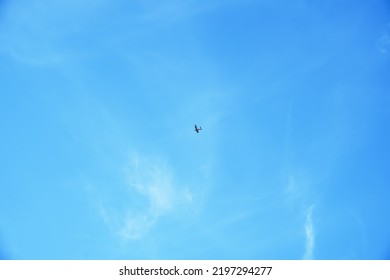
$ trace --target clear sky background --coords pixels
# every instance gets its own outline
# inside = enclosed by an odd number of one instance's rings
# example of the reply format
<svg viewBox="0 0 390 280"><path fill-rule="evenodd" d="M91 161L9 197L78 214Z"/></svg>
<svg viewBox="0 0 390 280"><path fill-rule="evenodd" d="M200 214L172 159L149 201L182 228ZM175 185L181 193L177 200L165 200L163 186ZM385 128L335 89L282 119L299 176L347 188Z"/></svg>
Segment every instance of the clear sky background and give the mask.
<svg viewBox="0 0 390 280"><path fill-rule="evenodd" d="M13 1L2 0L0 4L0 258L17 259L390 259L390 2L383 0L360 1L344 0L315 1L249 0L200 1L190 0L125 0ZM204 129L198 134L193 131L195 123Z"/></svg>

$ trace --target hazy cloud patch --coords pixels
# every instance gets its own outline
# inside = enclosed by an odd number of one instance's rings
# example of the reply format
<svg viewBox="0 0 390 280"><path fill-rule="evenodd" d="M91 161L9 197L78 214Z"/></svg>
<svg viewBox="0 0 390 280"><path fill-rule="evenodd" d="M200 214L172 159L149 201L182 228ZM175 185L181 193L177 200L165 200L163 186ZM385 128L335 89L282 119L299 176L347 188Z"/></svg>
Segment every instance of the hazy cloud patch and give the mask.
<svg viewBox="0 0 390 280"><path fill-rule="evenodd" d="M384 55L388 55L390 50L390 24L389 22L386 29L383 33L378 40L377 46L380 53L381 53Z"/></svg>
<svg viewBox="0 0 390 280"><path fill-rule="evenodd" d="M89 1L89 0L81 2L72 0L68 1L49 1L45 0L36 2L26 2L14 1L9 3L3 11L2 20L2 26L0 26L0 54L7 55L12 59L19 63L23 63L35 66L62 65L72 58L81 51L80 42L85 38L91 39L91 34L87 34L89 28L101 18L107 8L108 0Z"/></svg>
<svg viewBox="0 0 390 280"><path fill-rule="evenodd" d="M310 178L306 175L304 171L299 172L290 172L286 179L286 184L284 188L284 194L288 203L292 207L301 207L301 205L305 205L310 195Z"/></svg>
<svg viewBox="0 0 390 280"><path fill-rule="evenodd" d="M181 187L175 184L172 170L163 160L147 158L136 155L131 158L129 164L123 169L127 179L126 184L125 200L125 206L121 207L111 204L111 206L100 204L99 207L100 215L106 225L118 235L125 239L137 239L141 238L158 222L161 217L169 215L178 215L182 214L194 205L195 195L189 187Z"/></svg>
<svg viewBox="0 0 390 280"><path fill-rule="evenodd" d="M308 209L306 213L306 218L305 225L304 225L306 241L305 246L305 250L304 254L303 259L313 259L313 252L315 244L315 233L313 225L312 215L313 213L314 205L311 205Z"/></svg>

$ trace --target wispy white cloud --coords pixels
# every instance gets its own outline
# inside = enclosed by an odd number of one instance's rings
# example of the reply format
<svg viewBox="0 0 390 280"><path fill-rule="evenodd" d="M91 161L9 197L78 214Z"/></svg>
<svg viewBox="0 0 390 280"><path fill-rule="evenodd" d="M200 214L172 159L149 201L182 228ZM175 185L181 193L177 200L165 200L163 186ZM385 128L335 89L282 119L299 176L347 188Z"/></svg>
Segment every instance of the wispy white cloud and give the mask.
<svg viewBox="0 0 390 280"><path fill-rule="evenodd" d="M284 188L284 194L286 198L288 205L294 208L298 207L298 209L301 209L302 205L306 205L308 200L310 196L310 186L311 186L309 177L303 169L299 171L289 172L288 176L286 179L286 184Z"/></svg>
<svg viewBox="0 0 390 280"><path fill-rule="evenodd" d="M105 12L107 0L89 1L84 2L76 1L56 2L44 0L39 2L21 3L17 1L7 4L2 12L2 24L0 27L0 54L7 55L12 59L18 62L36 66L46 66L63 64L80 52L80 47L76 48L74 42L78 42L85 37L91 38L87 32L88 28Z"/></svg>
<svg viewBox="0 0 390 280"><path fill-rule="evenodd" d="M178 0L170 0L163 3L159 3L154 1L150 2L143 1L138 3L142 11L139 18L144 21L149 21L168 22L166 21L174 22L179 20L184 19L196 13L197 9L192 0L176 1Z"/></svg>
<svg viewBox="0 0 390 280"><path fill-rule="evenodd" d="M238 3L241 4L245 1L243 0L226 0L221 2L215 1L207 1L200 3L199 1L191 0L167 0L163 2L159 1L139 1L136 5L140 12L138 18L140 21L155 22L166 24L176 23L180 21L185 20L206 12L210 12L225 6L233 5Z"/></svg>
<svg viewBox="0 0 390 280"><path fill-rule="evenodd" d="M287 184L285 190L286 196L290 206L296 209L297 208L301 213L303 205L307 205L308 195L308 186L307 182L302 182L303 178L296 178L296 175L291 173L288 178ZM305 234L305 250L303 255L303 259L313 259L313 253L315 245L315 231L313 223L313 212L315 207L314 203L305 209L304 214L305 222L303 227Z"/></svg>
<svg viewBox="0 0 390 280"><path fill-rule="evenodd" d="M141 157L137 155L133 157L129 166L125 167L125 171L127 178L130 191L135 191L138 193L147 197L150 203L151 208L150 208L154 215L158 216L159 215L170 209L172 202L172 185L170 172L168 168L164 163L152 162L153 161L140 158Z"/></svg>
<svg viewBox="0 0 390 280"><path fill-rule="evenodd" d="M378 41L377 45L379 50L382 54L386 55L389 53L390 49L390 24L389 22L385 31L384 31L382 35L378 40Z"/></svg>
<svg viewBox="0 0 390 280"><path fill-rule="evenodd" d="M387 54L389 52L390 44L390 35L388 34L384 34L384 35L380 37L379 42L379 51L383 54Z"/></svg>
<svg viewBox="0 0 390 280"><path fill-rule="evenodd" d="M158 222L161 217L168 215L174 215L182 213L185 209L194 204L194 199L195 195L188 187L180 187L174 183L172 172L166 163L161 160L147 158L136 155L131 157L131 162L124 169L127 179L126 205L120 209L114 205L109 206L101 204L99 206L100 216L108 227L124 239L138 239L143 237ZM136 201L138 199L146 205L141 205Z"/></svg>
<svg viewBox="0 0 390 280"><path fill-rule="evenodd" d="M304 254L303 259L313 259L313 252L315 244L315 232L314 230L312 217L313 213L314 205L311 205L308 209L306 213L306 218L305 225L304 225L306 241L305 246L305 250Z"/></svg>

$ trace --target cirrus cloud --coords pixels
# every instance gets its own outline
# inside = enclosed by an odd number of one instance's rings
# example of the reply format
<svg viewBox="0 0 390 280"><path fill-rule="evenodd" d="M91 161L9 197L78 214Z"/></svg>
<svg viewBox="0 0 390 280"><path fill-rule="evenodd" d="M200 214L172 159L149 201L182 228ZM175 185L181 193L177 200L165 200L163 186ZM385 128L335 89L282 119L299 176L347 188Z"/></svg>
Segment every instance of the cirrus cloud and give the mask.
<svg viewBox="0 0 390 280"><path fill-rule="evenodd" d="M167 164L160 160L143 157L136 155L131 158L130 163L123 169L126 177L125 207L120 207L113 204L107 205L99 204L101 217L107 226L109 226L113 232L126 240L132 240L142 238L158 222L161 217L180 213L194 203L194 193L187 187L181 187L174 183L173 173Z"/></svg>

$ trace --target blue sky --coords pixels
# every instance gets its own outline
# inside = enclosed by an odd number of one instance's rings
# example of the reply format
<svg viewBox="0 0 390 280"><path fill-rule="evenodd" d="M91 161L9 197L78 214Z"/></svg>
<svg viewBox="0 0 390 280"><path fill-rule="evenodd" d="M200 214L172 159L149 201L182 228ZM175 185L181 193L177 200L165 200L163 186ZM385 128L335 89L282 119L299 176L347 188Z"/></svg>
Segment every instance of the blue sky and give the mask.
<svg viewBox="0 0 390 280"><path fill-rule="evenodd" d="M0 1L0 258L15 259L390 259L390 141L389 132L390 112L390 7L388 1L311 1L251 0L199 1L192 0L142 1ZM194 124L202 125L203 130L198 134L193 131Z"/></svg>

